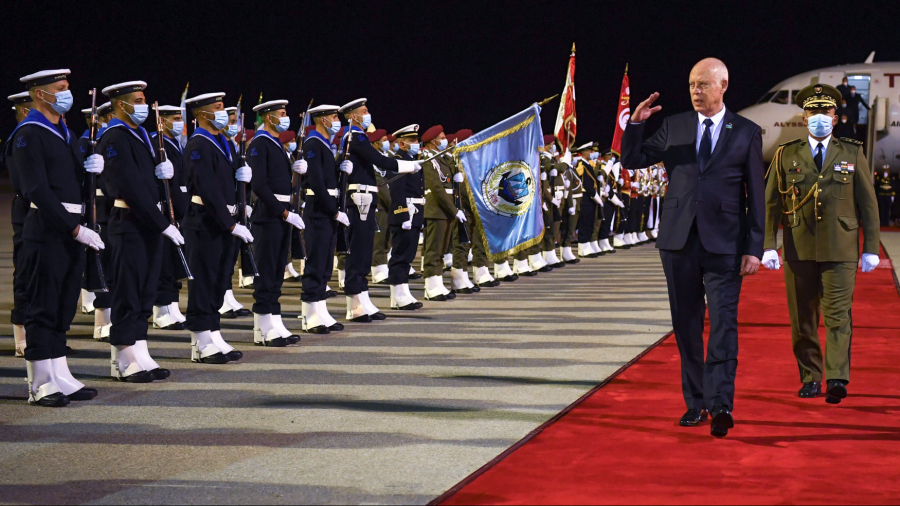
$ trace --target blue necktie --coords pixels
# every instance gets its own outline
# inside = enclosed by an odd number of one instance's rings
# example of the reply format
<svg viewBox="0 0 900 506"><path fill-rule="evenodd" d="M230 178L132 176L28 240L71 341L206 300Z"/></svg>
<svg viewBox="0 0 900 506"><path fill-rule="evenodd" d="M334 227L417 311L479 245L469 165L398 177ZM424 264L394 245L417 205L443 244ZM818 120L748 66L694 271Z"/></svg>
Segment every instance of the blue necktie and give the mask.
<svg viewBox="0 0 900 506"><path fill-rule="evenodd" d="M817 147L816 153L814 159L815 164L818 170L821 171L823 164L822 144L820 143Z"/></svg>
<svg viewBox="0 0 900 506"><path fill-rule="evenodd" d="M713 125L712 119L706 118L703 123L705 127L701 140L697 157L701 171L705 169L711 156L712 145L711 134L711 129Z"/></svg>

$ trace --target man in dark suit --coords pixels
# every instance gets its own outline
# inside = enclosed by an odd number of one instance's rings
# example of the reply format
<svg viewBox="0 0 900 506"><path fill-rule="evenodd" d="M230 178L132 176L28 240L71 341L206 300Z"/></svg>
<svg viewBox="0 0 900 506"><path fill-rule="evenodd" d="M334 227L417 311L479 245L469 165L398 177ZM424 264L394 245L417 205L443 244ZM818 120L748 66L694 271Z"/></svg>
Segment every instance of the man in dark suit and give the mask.
<svg viewBox="0 0 900 506"><path fill-rule="evenodd" d="M728 70L720 60L709 58L699 62L691 71L689 84L694 111L666 117L660 129L643 142L644 122L662 107L652 105L660 94L654 93L635 109L622 140L622 162L625 168L643 168L662 161L667 169L669 180L657 242L667 280L674 331L681 356L683 393L688 409L680 421L681 426L697 426L711 413L711 435L723 437L734 424L732 414L738 349L737 312L742 276L757 273L763 252L764 200L765 187L760 126L724 108L723 97L728 85ZM703 335L705 309L708 301L711 327L706 359L704 364Z"/></svg>

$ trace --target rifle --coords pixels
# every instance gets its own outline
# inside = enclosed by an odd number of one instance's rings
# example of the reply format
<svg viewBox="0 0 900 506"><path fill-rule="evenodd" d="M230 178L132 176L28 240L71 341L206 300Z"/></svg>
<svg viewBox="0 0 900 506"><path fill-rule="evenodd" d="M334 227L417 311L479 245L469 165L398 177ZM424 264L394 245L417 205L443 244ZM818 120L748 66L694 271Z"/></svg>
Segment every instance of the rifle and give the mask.
<svg viewBox="0 0 900 506"><path fill-rule="evenodd" d="M180 230L180 226L175 217L174 207L171 195L170 181L165 178L162 182L164 193L164 205L169 217L170 224ZM158 141L159 163L164 162L167 158L163 136L164 137L162 120L158 111L158 102L154 102L153 107L155 115ZM184 274L184 276L175 276L179 279L185 278L189 280L194 279L190 271L184 252L183 247L179 245L175 245L178 256L180 260L183 271L178 274Z"/></svg>
<svg viewBox="0 0 900 506"><path fill-rule="evenodd" d="M299 215L301 214L303 197L302 192L302 175L295 173L292 187L291 206L291 211ZM291 236L291 259L306 259L306 252L301 231L292 227ZM309 113L313 100L311 99L304 115L301 124L298 147L296 151L296 160L302 159L303 151L303 144L306 134L306 129Z"/></svg>
<svg viewBox="0 0 900 506"><path fill-rule="evenodd" d="M460 244L465 245L470 244L471 242L469 234L464 221L458 221L458 238ZM460 184L454 180L452 183L454 204L458 210L462 210L461 196L460 189ZM457 172L461 173L458 160L457 161Z"/></svg>
<svg viewBox="0 0 900 506"><path fill-rule="evenodd" d="M456 147L454 146L449 146L441 151L431 156L426 159L421 161L423 165L428 162L450 151ZM378 186L388 185L404 176L409 173L401 173L381 182Z"/></svg>
<svg viewBox="0 0 900 506"><path fill-rule="evenodd" d="M346 214L347 208L347 199L349 182L349 178L345 172L340 171L339 180L339 211ZM338 235L336 250L337 253L350 253L348 232L347 228L341 224L337 224L342 233ZM341 161L348 161L352 138L352 124L348 124L347 131L347 141Z"/></svg>
<svg viewBox="0 0 900 506"><path fill-rule="evenodd" d="M251 277L256 277L259 275L252 248L250 244L242 241L240 242L241 270L244 276ZM249 228L246 210L247 198L246 182L237 182L238 186L238 207L237 214L240 224ZM246 164L246 150L244 146L244 136L245 132L244 121L244 116L242 111L238 111L238 121L240 122L239 133L241 141L238 144L238 148L242 166Z"/></svg>
<svg viewBox="0 0 900 506"><path fill-rule="evenodd" d="M84 283L87 291L94 292L109 292L103 267L101 261L100 252L90 248L86 248L87 254L87 261L84 276ZM92 173L87 173L86 185L87 189L87 198L86 207L87 213L85 226L99 234L100 228L97 222L96 191L96 175ZM96 87L90 91L92 105L91 107L90 146L90 155L96 154L97 142L96 136L99 126L99 119L96 101Z"/></svg>

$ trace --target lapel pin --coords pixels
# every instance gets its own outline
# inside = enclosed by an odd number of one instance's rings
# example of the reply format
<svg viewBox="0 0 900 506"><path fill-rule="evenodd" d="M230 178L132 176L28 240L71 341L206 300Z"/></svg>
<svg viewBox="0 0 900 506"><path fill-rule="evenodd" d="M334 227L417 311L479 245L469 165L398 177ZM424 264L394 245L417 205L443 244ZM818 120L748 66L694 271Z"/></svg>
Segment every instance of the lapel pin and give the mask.
<svg viewBox="0 0 900 506"><path fill-rule="evenodd" d="M732 124L730 123L726 124L725 127L726 129L730 129L732 128Z"/></svg>

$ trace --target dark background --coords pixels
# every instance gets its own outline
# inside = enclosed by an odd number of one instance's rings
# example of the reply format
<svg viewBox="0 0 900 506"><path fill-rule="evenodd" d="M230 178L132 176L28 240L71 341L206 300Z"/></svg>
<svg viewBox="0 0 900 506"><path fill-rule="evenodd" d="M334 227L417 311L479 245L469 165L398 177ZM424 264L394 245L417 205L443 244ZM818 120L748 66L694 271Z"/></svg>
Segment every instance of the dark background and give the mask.
<svg viewBox="0 0 900 506"><path fill-rule="evenodd" d="M690 67L704 56L718 56L729 66L731 83L725 102L734 111L750 105L781 80L810 69L862 61L875 49L877 61L900 61L897 32L900 21L900 2L798 1L651 2L392 2L358 1L313 3L300 1L154 2L21 1L5 3L0 60L4 67L3 96L22 91L18 77L40 70L70 67L75 111L90 106L87 90L129 80L146 80L148 99L176 106L187 81L191 83L189 95L224 90L228 106L243 92L248 127L252 128L251 109L262 91L265 99L290 99L289 115L296 118L310 100L340 105L358 97L367 97L374 124L391 132L413 122L424 128L440 122L448 132L467 127L478 131L562 90L571 44L577 43L576 89L579 143L596 140L605 148L611 143L622 74L628 62L633 108L651 92L660 91L664 114L690 108L687 84ZM545 133L552 131L559 100L544 106L542 120ZM80 113L69 112L68 122L79 135L85 129ZM0 124L4 137L15 125L10 109Z"/></svg>

